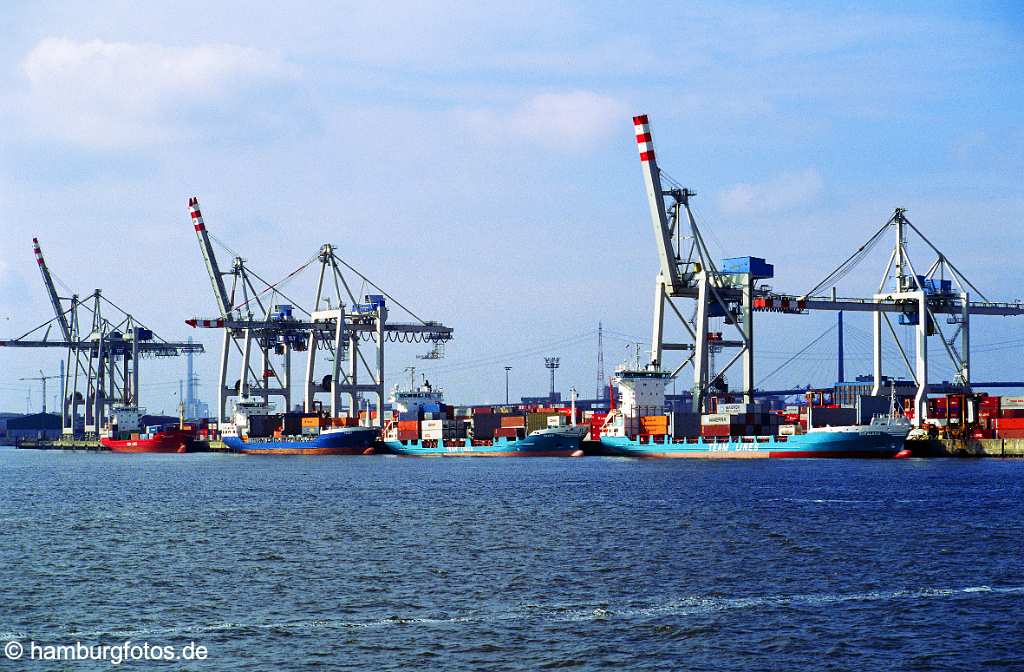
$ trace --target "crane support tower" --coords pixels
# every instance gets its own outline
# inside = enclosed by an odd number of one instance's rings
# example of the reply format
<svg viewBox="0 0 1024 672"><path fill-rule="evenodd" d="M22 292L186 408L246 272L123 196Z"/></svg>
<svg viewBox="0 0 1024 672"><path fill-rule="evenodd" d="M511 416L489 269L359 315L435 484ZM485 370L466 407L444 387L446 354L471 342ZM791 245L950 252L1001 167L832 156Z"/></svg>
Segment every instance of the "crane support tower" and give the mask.
<svg viewBox="0 0 1024 672"><path fill-rule="evenodd" d="M696 193L677 184L666 190L656 159L650 123L646 114L633 117L634 129L660 264L656 279L652 328L650 368L666 369L663 359L666 352L679 351L689 353L671 372L674 378L689 364L693 367L693 411L702 412L709 390L723 384L725 372L742 358L743 363L742 390L745 403L751 403L754 392L753 322L754 284L759 279L772 277L772 266L757 258L743 257L726 260L721 270L710 254L690 207L690 200ZM711 346L731 348L737 350L716 376L711 373L709 355ZM736 337L729 339L714 338L708 321L714 317L722 317L735 329ZM682 326L688 339L681 341L667 341L665 326L666 313ZM683 300L694 301L693 318L687 320L681 307ZM672 199L671 205L666 207L666 196Z"/></svg>

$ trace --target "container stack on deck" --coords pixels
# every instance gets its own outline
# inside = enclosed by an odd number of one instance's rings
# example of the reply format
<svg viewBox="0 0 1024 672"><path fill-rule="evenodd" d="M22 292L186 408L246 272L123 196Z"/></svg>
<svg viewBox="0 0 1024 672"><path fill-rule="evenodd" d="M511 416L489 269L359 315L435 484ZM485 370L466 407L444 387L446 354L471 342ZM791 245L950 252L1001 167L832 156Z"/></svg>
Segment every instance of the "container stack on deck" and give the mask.
<svg viewBox="0 0 1024 672"><path fill-rule="evenodd" d="M495 437L501 437L513 439L519 436L525 436L526 430L526 417L523 415L502 415L500 418L500 425L495 431Z"/></svg>
<svg viewBox="0 0 1024 672"><path fill-rule="evenodd" d="M502 416L493 412L491 408L487 407L473 408L470 420L472 424L474 438L479 439L490 440L494 438L498 429L501 427Z"/></svg>
<svg viewBox="0 0 1024 672"><path fill-rule="evenodd" d="M707 437L751 436L766 436L778 434L778 428L781 423L782 417L778 414L767 410L760 404L727 403L718 405L718 413L701 415L700 435Z"/></svg>
<svg viewBox="0 0 1024 672"><path fill-rule="evenodd" d="M398 439L405 441L421 439L426 440L458 439L469 437L487 440L497 438L520 439L534 431L571 424L571 410L567 408L549 408L534 406L519 407L503 406L454 407L443 404L427 404L414 411L400 413L397 418ZM577 423L581 418L581 414L577 413Z"/></svg>

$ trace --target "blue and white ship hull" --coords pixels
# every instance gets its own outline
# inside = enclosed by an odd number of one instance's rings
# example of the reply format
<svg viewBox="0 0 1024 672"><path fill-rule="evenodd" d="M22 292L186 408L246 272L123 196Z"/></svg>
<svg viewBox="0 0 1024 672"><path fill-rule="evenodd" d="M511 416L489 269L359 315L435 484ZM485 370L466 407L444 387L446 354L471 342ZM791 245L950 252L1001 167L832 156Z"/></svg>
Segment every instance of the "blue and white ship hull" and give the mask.
<svg viewBox="0 0 1024 672"><path fill-rule="evenodd" d="M903 448L905 435L882 431L813 431L806 434L785 436L713 437L692 437L677 439L662 437L602 436L600 442L605 451L613 455L640 457L681 458L889 458L897 456Z"/></svg>
<svg viewBox="0 0 1024 672"><path fill-rule="evenodd" d="M581 441L587 427L568 427L539 430L521 439L510 439L502 436L492 439L473 439L465 438L434 440L409 440L385 439L384 446L389 452L404 456L471 457L567 457L582 456Z"/></svg>
<svg viewBox="0 0 1024 672"><path fill-rule="evenodd" d="M223 443L236 452L249 454L308 455L360 455L373 453L375 444L379 436L379 429L370 427L345 427L331 429L314 436L300 436L277 438L257 438L233 436L223 436Z"/></svg>

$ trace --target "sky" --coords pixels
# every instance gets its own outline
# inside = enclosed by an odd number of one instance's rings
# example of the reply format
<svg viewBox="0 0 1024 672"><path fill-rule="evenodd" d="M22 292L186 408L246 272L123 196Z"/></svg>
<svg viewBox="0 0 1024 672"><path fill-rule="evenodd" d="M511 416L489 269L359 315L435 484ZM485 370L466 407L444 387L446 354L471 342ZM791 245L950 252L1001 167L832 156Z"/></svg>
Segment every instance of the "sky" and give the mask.
<svg viewBox="0 0 1024 672"><path fill-rule="evenodd" d="M208 228L264 278L279 280L303 264L324 242L419 315L456 329L444 360L419 360L423 346L397 345L387 355L388 386L415 364L456 403L501 401L509 365L512 396L546 393L545 355L562 357L556 385L591 395L597 384L597 324L604 325L606 370L625 359L631 343L649 339L656 256L630 116L648 113L662 170L695 192L694 211L715 254L763 256L776 265L775 289L799 294L814 286L900 207L991 300L1020 298L1021 216L1024 211L1024 10L1015 2L797 3L569 3L524 1L515 3L270 3L3 3L0 76L0 339L18 336L53 316L30 247L37 235L63 294L98 289L167 339L194 337L208 348L196 361L202 398L213 399L218 334L185 326L185 318L215 316L215 304L186 208L188 196L199 196ZM1019 320L979 317L973 334L975 379L1023 379ZM770 372L834 324L834 314L764 317L758 326L758 372ZM18 378L57 373L60 350L0 350L0 410L20 411L40 401L39 383ZM828 384L835 378L834 338L830 335L763 385ZM174 411L184 359L144 363L142 402L152 411ZM869 317L848 317L848 373L867 373ZM842 282L840 294L867 295L882 271L884 252ZM312 304L314 277L307 272L288 283L289 293ZM950 375L937 343L934 380ZM911 254L930 262L925 245L911 241ZM899 375L895 350L887 345L887 363ZM234 254L218 249L224 265Z"/></svg>

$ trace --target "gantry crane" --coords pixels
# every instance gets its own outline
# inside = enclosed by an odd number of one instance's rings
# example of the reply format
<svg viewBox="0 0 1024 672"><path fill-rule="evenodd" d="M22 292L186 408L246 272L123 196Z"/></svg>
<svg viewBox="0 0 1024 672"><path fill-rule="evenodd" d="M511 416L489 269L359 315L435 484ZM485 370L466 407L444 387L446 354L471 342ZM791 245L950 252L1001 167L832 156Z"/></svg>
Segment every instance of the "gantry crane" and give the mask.
<svg viewBox="0 0 1024 672"><path fill-rule="evenodd" d="M192 319L186 321L191 327L222 328L221 356L218 371L217 415L219 422L226 419L227 399L232 396L243 398L258 397L268 403L270 396L282 396L286 410L292 409L291 352L305 350L306 333L297 325L287 304L277 311L272 303L264 303L266 291L257 289L253 276L269 289L274 289L251 272L243 258L237 256L233 259L230 271L222 272L200 209L198 197L191 197L188 202L189 213L213 290L219 316L213 319ZM232 349L241 355L241 368L237 382L229 385L228 368ZM260 350L259 370L253 369L253 348ZM281 354L281 361L275 365L271 354ZM231 276L230 290L224 281L224 276Z"/></svg>
<svg viewBox="0 0 1024 672"><path fill-rule="evenodd" d="M711 347L733 347L739 350L722 368L722 373L743 357L743 400L749 404L754 394L754 313L764 311L799 314L812 310L860 311L873 312L873 395L882 393L882 321L896 335L888 314L898 313L901 323L915 327L915 365L897 340L900 353L917 385L914 416L923 422L927 414L928 372L927 337L939 334L957 373L956 383L963 389L970 389L970 319L972 315L1024 315L1022 303L990 302L938 248L906 217L906 210L900 207L870 239L810 291L797 295L776 292L756 281L773 277L774 267L755 257L726 258L720 269L711 257L688 203L695 192L677 185L665 190L655 156L648 115L633 117L633 121L660 262L656 283L650 366L664 369L664 351L691 351L684 361L670 372L675 377L688 363L694 366L693 408L699 413L703 408L704 394L717 380L709 380L708 354ZM890 230L895 232L895 242L876 294L867 298L839 298L836 284L848 274ZM919 275L907 252L906 236L912 229L937 256L924 273ZM666 342L664 326L666 306L685 329L693 342ZM731 341L708 331L708 319L719 316L733 326L739 338ZM693 320L686 319L675 301L682 298L696 301ZM939 325L939 314L955 329L947 338ZM665 196L672 197L672 205L666 209ZM983 300L971 300L971 292Z"/></svg>
<svg viewBox="0 0 1024 672"><path fill-rule="evenodd" d="M756 280L772 277L772 266L756 258L735 258L720 269L709 252L690 207L690 200L696 193L678 184L665 190L655 155L651 130L647 114L633 117L634 128L660 263L655 288L650 365L656 369L665 368L663 358L666 351L690 351L689 355L670 372L674 378L688 363L693 365L693 411L702 413L706 394L718 379L710 373L709 358L710 348L733 348L738 351L719 371L719 377L742 357L743 361L743 395L745 403L751 403L754 394L753 309ZM689 342L669 342L665 337L666 307L689 335ZM723 338L709 329L709 319L723 316L736 332L736 339ZM693 322L685 318L679 304L681 299L694 300ZM672 197L672 205L666 209L665 196Z"/></svg>
<svg viewBox="0 0 1024 672"><path fill-rule="evenodd" d="M880 395L882 382L882 324L885 323L917 388L915 399L915 417L923 421L927 416L926 398L929 390L928 338L938 335L955 371L954 385L960 390L971 391L970 343L971 315L1015 316L1024 314L1024 306L1019 302L991 302L928 237L908 219L904 208L896 208L892 216L855 252L809 291L797 296L769 293L761 299L767 307L783 302L798 303L806 310L850 311L871 312L873 317L873 395ZM852 271L890 231L894 234L894 243L876 292L869 298L843 298L838 296L837 284ZM919 274L907 250L907 236L912 230L936 256L923 273ZM900 324L914 327L914 364L897 337L888 314L897 314ZM942 331L939 315L953 328L949 337ZM982 300L972 300L972 294Z"/></svg>
<svg viewBox="0 0 1024 672"><path fill-rule="evenodd" d="M83 302L76 293L64 300L57 292L52 275L43 256L38 239L33 238L33 249L54 314L52 318L14 339L0 341L0 347L33 348L61 348L66 351L68 367L64 377L62 395L62 430L65 435L76 435L81 428L87 434L97 434L107 420L111 404L139 405L139 363L142 358L173 356L186 352L203 352L202 344L165 341L150 329L104 297L98 288ZM48 338L54 324L58 326L62 338L53 341ZM108 320L104 315L105 306L116 311L115 321ZM82 407L83 428L75 426ZM89 314L88 322L81 320L83 310ZM32 337L45 329L41 338ZM63 300L70 302L68 308L64 308Z"/></svg>
<svg viewBox="0 0 1024 672"><path fill-rule="evenodd" d="M220 312L219 318L192 318L185 322L193 327L223 329L217 405L218 420L227 421L227 402L232 395L241 399L258 398L267 403L271 396L281 396L288 411L295 396L295 382L291 373L291 352L307 352L301 392L305 412L313 412L319 392L329 394L332 417L342 415L342 398L346 397L348 414L357 413L360 393L373 393L376 397L379 423L385 398L384 367L385 342L417 342L444 343L452 338L452 329L438 322L423 320L337 255L333 244L323 244L318 253L284 278L289 281L317 261L320 267L312 308L309 312L281 292L281 283L268 283L246 267L245 261L236 256L231 272L222 274L196 197L189 198L189 209ZM241 356L241 374L235 386L226 384L231 352L235 351ZM316 372L317 353L325 350L333 371L318 380ZM389 322L388 302L412 316L415 322L402 323ZM372 287L378 293L358 296L345 271L359 278L362 287ZM373 343L375 366L371 366L361 351L361 343ZM268 294L283 296L289 304L263 303ZM252 369L253 348L259 350L261 369ZM224 274L233 276L230 292L223 281ZM265 287L258 290L250 278L258 279ZM361 383L362 370L370 379ZM279 365L274 363L273 354L280 357ZM294 316L296 311L306 314L304 318Z"/></svg>

